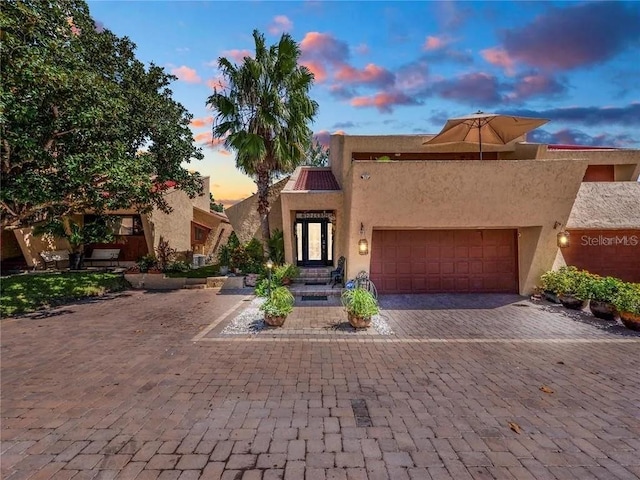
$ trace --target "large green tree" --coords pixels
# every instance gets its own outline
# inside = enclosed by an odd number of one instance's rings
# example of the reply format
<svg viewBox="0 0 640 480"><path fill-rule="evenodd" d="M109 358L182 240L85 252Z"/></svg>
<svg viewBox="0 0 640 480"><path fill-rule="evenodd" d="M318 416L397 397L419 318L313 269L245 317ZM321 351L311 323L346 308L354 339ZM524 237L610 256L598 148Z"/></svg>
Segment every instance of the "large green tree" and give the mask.
<svg viewBox="0 0 640 480"><path fill-rule="evenodd" d="M264 243L267 250L270 233L268 214L270 210L269 191L272 178L280 174L289 173L304 162L306 148L310 143L312 134L309 124L317 112L318 104L308 96L314 78L310 70L298 64L300 49L297 43L287 34L283 34L277 44L266 47L264 35L255 30L253 34L255 45L255 58L246 57L239 66L223 57L219 58L218 65L227 86L215 90L206 103L213 109L216 120L213 127L213 138L225 138L225 147L236 152L236 165L240 170L254 178L257 186L258 206Z"/></svg>
<svg viewBox="0 0 640 480"><path fill-rule="evenodd" d="M181 164L203 156L194 145L189 123L191 116L182 105L174 101L168 86L175 79L153 63L147 67L134 56L135 45L127 38L119 38L108 30L96 27L83 0L4 0L0 11L1 47L0 120L2 189L0 196L2 227L15 227L46 218L55 218L88 210L101 211L135 207L142 212L157 207L169 211L162 192L171 187L182 189L194 196L202 191L201 177L187 171Z"/></svg>

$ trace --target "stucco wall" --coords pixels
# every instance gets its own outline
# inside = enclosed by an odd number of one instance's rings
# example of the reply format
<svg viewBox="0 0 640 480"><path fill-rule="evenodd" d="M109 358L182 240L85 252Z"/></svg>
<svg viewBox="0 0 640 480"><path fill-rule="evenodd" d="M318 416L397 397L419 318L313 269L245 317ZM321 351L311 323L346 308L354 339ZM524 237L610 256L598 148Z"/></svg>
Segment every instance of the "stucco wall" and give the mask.
<svg viewBox="0 0 640 480"><path fill-rule="evenodd" d="M156 208L152 212L149 222L153 235L153 247L151 251L155 251L161 238L170 242L170 247L175 249L179 252L185 252L191 250L191 221L193 217L193 205L192 201L185 192L178 190L174 190L166 193L166 199L173 209L171 213L167 214Z"/></svg>
<svg viewBox="0 0 640 480"><path fill-rule="evenodd" d="M518 228L520 232L518 249L525 254L519 256L521 294L530 292L536 284L541 273L552 265L556 250L554 222L566 223L587 165L587 161L571 160L538 161L534 160L515 160L509 161L457 162L436 161L428 162L356 162L351 165L345 202L348 217L346 249L349 276L360 270L369 270L370 256L360 256L357 251L360 223L364 224L367 239L371 242L372 228L430 228L434 229L471 228Z"/></svg>
<svg viewBox="0 0 640 480"><path fill-rule="evenodd" d="M545 150L541 158L548 159L575 159L586 160L589 164L598 165L615 165L615 181L637 181L640 174L640 151L636 150Z"/></svg>
<svg viewBox="0 0 640 480"><path fill-rule="evenodd" d="M32 227L14 229L15 237L21 249L26 262L29 267L43 267L44 264L39 254L41 251L62 250L70 250L70 245L66 239L57 238L50 235L34 235Z"/></svg>

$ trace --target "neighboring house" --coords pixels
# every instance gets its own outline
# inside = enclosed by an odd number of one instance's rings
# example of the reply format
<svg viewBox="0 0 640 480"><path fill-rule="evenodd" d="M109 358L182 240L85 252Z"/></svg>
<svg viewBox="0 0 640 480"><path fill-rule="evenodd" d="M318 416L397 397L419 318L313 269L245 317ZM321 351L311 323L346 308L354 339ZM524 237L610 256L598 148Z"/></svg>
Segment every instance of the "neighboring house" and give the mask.
<svg viewBox="0 0 640 480"><path fill-rule="evenodd" d="M347 279L367 270L381 293L464 292L510 292L524 294L532 292L543 272L565 262L603 274L610 274L632 281L640 281L640 182L640 150L586 148L525 143L524 136L502 147L486 146L480 162L476 146L466 144L422 145L430 136L362 136L332 135L330 147L330 168L299 167L287 181L270 215L280 217L284 237L286 261L307 267L335 265L340 255L346 258ZM248 204L256 199L241 202L244 217L229 209L229 218L240 239L253 235L260 229L257 215L247 222ZM570 247L558 249L557 234L566 229L571 233Z"/></svg>
<svg viewBox="0 0 640 480"><path fill-rule="evenodd" d="M119 260L126 262L134 262L147 253L154 253L161 240L168 241L170 246L186 257L193 253L207 255L215 255L219 246L225 243L232 230L226 215L209 211L209 177L204 177L202 194L192 199L184 191L169 188L166 193L166 199L172 210L168 215L155 208L151 214L140 214L133 210L122 210L108 213L113 217L117 217L116 237L113 243L87 245L88 254L95 247L121 248ZM2 264L10 264L12 259L22 259L28 267L39 267L43 265L39 252L47 250L69 249L66 239L52 238L48 236L34 236L31 226L10 231L2 231ZM83 215L77 215L72 218L81 225L95 216L88 212Z"/></svg>

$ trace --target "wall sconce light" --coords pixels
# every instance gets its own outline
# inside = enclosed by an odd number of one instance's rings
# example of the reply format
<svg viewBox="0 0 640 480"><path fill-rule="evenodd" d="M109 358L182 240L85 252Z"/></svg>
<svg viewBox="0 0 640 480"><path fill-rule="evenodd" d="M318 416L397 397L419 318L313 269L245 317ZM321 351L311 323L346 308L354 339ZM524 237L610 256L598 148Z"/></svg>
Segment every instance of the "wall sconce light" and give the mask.
<svg viewBox="0 0 640 480"><path fill-rule="evenodd" d="M364 180L368 180L370 178L370 174L368 172L364 172L360 177Z"/></svg>
<svg viewBox="0 0 640 480"><path fill-rule="evenodd" d="M360 233L360 237L361 237L358 243L358 250L360 255L367 255L369 252L369 248L367 239L365 237L365 233L363 224L361 221Z"/></svg>
<svg viewBox="0 0 640 480"><path fill-rule="evenodd" d="M557 246L560 248L565 248L570 246L570 236L569 232L562 230L564 231L560 231L557 235Z"/></svg>

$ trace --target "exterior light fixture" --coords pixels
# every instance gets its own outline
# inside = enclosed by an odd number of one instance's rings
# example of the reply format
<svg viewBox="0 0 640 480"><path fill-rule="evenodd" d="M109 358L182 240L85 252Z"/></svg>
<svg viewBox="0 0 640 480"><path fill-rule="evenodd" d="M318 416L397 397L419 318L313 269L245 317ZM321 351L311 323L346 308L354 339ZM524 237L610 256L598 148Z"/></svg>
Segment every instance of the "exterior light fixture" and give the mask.
<svg viewBox="0 0 640 480"><path fill-rule="evenodd" d="M565 248L570 246L570 236L569 232L562 230L557 235L557 246L560 248Z"/></svg>
<svg viewBox="0 0 640 480"><path fill-rule="evenodd" d="M369 248L367 239L365 237L365 233L363 223L361 223L360 232L360 237L361 237L358 243L358 251L360 255L367 255L369 252Z"/></svg>

